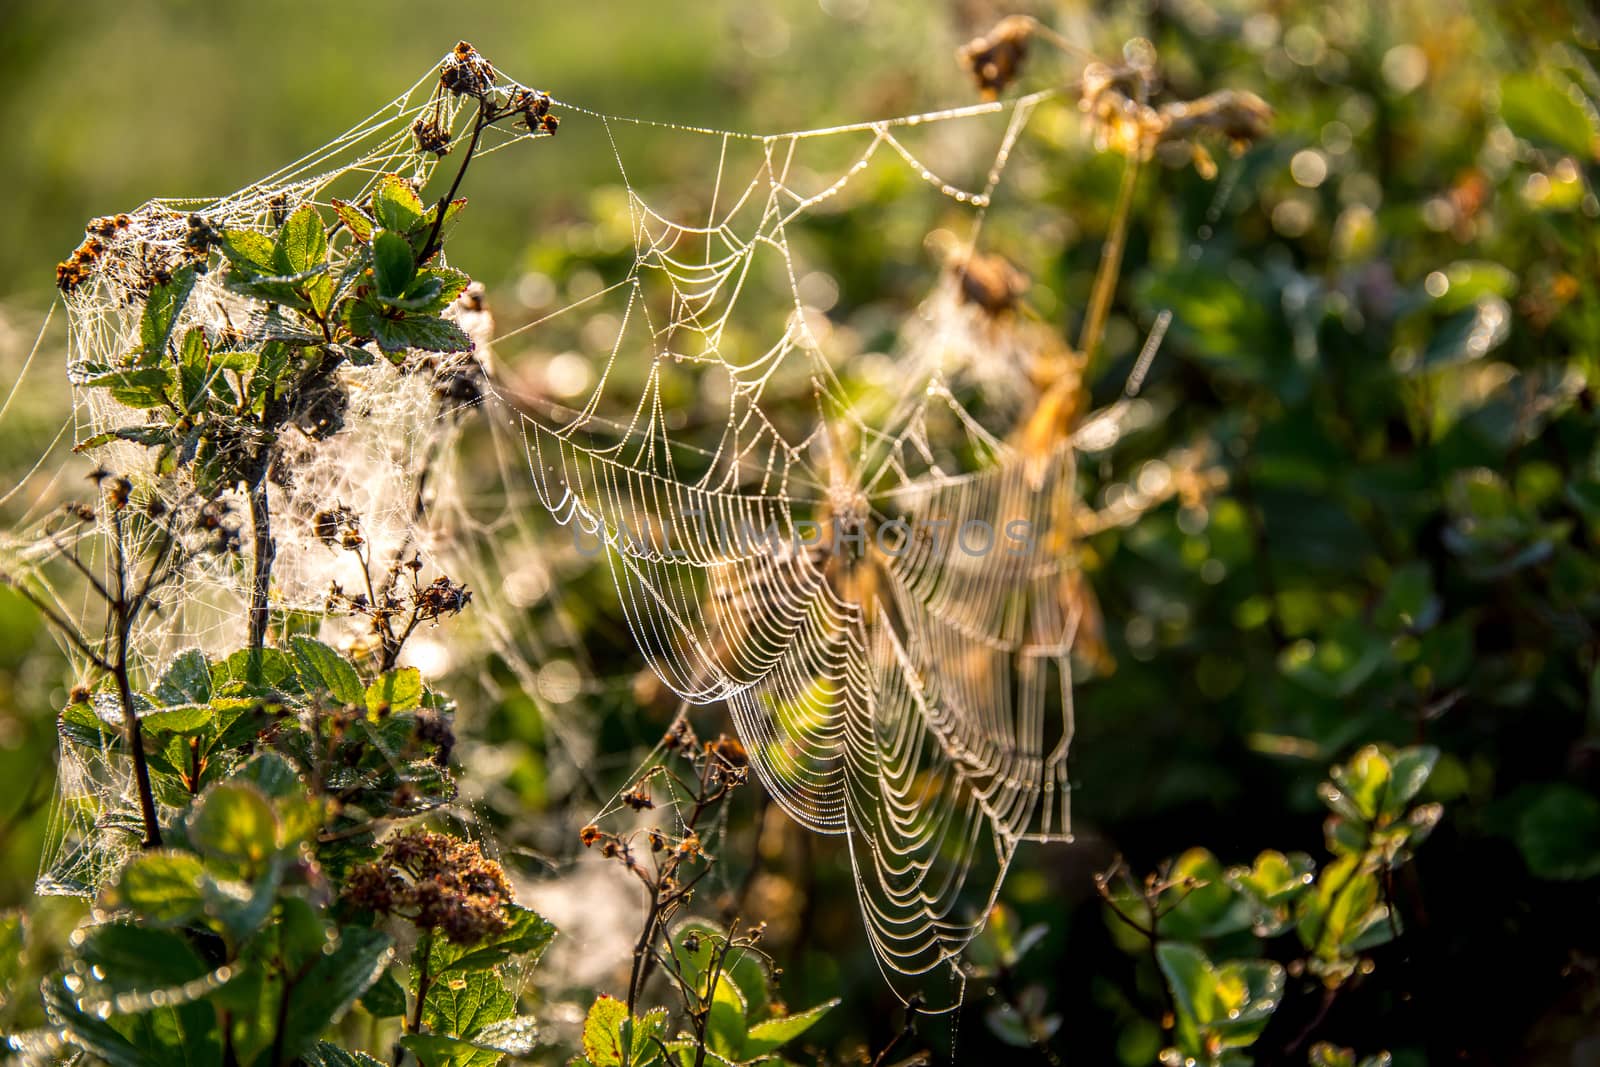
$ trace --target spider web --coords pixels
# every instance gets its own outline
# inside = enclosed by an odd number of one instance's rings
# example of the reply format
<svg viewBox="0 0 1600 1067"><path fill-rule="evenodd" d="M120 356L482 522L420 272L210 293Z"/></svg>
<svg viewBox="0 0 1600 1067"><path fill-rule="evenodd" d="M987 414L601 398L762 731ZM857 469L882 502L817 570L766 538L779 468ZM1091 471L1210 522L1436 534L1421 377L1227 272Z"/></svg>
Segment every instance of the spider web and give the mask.
<svg viewBox="0 0 1600 1067"><path fill-rule="evenodd" d="M562 418L520 415L532 479L553 515L603 543L634 641L663 682L689 703L725 702L762 785L805 828L846 837L869 939L886 976L902 995L920 994L928 1010L951 1008L962 998L961 950L982 926L1019 843L1069 837L1070 652L1077 619L1058 593L1069 557L1049 528L1068 512L1073 492L1071 446L1026 457L964 409L951 386L979 353L960 344L947 284L921 309L897 356L906 371L899 396L861 400L842 381L802 296L791 233L888 155L944 200L970 211L969 252L1016 140L1040 96L874 123L761 137L690 129L719 143L709 211L694 221L670 217L627 183L634 260L605 293L616 298L617 339L586 404ZM944 179L905 143L903 132L988 118L1004 120L974 189ZM752 279L766 277L785 304L775 342L760 348L729 341L730 325L752 299ZM708 391L726 396L726 420L699 443L673 431L671 397ZM601 417L614 367L629 360L648 365L642 397L621 420ZM769 397L810 393L809 419L786 421ZM815 143L851 145L833 167L801 165ZM615 118L594 116L605 124L625 185L628 173ZM754 148L744 176L730 162L737 147ZM999 531L1028 530L1027 543L1003 543Z"/></svg>
<svg viewBox="0 0 1600 1067"><path fill-rule="evenodd" d="M314 514L336 500L359 515L374 559L418 550L491 588L517 577L495 549L510 539L524 562L538 557L523 505L536 502L603 552L635 645L665 686L692 704L725 703L762 786L803 827L846 838L867 935L887 980L930 1010L954 1008L962 998L961 950L982 927L1020 843L1070 839L1071 651L1079 615L1061 589L1072 570L1073 442L1018 448L1013 425L985 426L957 394L993 370L994 354L945 274L900 333L891 382L863 387L827 318L803 297L803 236L816 219L855 208L862 183L910 175L903 195L928 198L931 218L964 226L961 255L972 253L1018 138L1046 94L833 128L761 135L618 118L556 100L567 127L602 131L624 187L631 252L614 276L571 305L497 338L479 329L477 354L342 373L343 407L285 434L283 470L269 485L278 550L272 606L318 615L330 580L353 584L352 561L317 542ZM416 149L410 126L421 116L459 127L462 109L430 73L394 102L317 152L227 198L152 202L131 213L88 282L66 297L69 376L134 347L150 268L181 256L194 214L211 226L270 231L300 204L362 199L384 173L426 182L435 160ZM219 652L236 643L250 578L237 553L195 551L134 641L145 676L183 647ZM120 857L85 854L93 829L132 819L131 789L113 754L63 743L60 794L40 891L92 888ZM614 332L587 397L572 407L518 395L483 373L487 350L536 327L535 338ZM497 448L519 452L528 476L488 518L444 471L461 429L461 408L485 400ZM627 158L665 138L712 150L698 202L661 204L629 180ZM201 276L177 326L294 339L287 324L227 291L217 271ZM156 471L143 447L112 443L104 462L167 503L165 527L188 537L185 474ZM80 441L137 417L96 390L75 388L74 438ZM482 611L486 642L515 666L544 653L506 611ZM710 397L726 419L686 427L685 404ZM107 566L104 519L78 542L97 567ZM498 152L527 136L491 127L481 152ZM221 525L248 542L240 497ZM454 403L440 383L471 381L471 401ZM30 562L25 538L4 547L8 566ZM89 606L56 600L65 615L85 617Z"/></svg>

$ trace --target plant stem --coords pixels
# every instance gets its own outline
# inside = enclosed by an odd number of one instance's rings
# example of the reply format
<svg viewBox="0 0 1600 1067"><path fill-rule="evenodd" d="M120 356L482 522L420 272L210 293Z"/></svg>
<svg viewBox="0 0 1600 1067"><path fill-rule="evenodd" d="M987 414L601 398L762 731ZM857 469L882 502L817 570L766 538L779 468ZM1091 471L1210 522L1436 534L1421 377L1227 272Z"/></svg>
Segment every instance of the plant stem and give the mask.
<svg viewBox="0 0 1600 1067"><path fill-rule="evenodd" d="M162 839L142 736L142 730L134 700L128 666L129 642L133 619L128 597L127 556L123 541L124 533L120 510L112 510L116 573L116 595L109 605L115 637L115 654L111 665L123 717L125 735L134 768L136 785L145 833L143 845L147 848L161 847Z"/></svg>
<svg viewBox="0 0 1600 1067"><path fill-rule="evenodd" d="M427 928L422 931L418 949L418 991L412 1017L408 1025L408 1033L419 1033L422 1023L423 1009L432 979L429 972L433 939L433 929Z"/></svg>
<svg viewBox="0 0 1600 1067"><path fill-rule="evenodd" d="M492 110L481 98L474 119L474 126L465 154L447 193L439 200L435 207L436 218L423 249L417 258L417 264L425 264L438 249L438 243L448 205L453 201L479 145L483 130L495 120Z"/></svg>
<svg viewBox="0 0 1600 1067"><path fill-rule="evenodd" d="M1132 202L1140 167L1137 155L1127 155L1111 223L1103 249L1079 345L1086 368L1092 367L1096 348L1100 343L1119 276Z"/></svg>
<svg viewBox="0 0 1600 1067"><path fill-rule="evenodd" d="M266 473L267 462L263 456L257 476L250 485L249 500L252 525L253 555L253 570L250 599L248 645L253 674L258 670L269 621L268 598L272 568L275 560L276 546L271 531L271 522Z"/></svg>

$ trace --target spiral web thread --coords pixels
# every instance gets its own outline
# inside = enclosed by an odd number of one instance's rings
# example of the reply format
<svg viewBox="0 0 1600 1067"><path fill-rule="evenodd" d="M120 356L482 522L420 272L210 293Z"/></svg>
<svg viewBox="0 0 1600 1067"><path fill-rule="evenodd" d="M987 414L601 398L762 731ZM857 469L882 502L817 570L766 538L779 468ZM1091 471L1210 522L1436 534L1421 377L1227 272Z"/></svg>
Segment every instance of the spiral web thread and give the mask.
<svg viewBox="0 0 1600 1067"><path fill-rule="evenodd" d="M962 998L959 952L981 928L1019 843L1069 837L1067 752L1073 729L1069 661L1078 615L1061 591L1072 565L1064 520L1074 504L1072 443L1027 455L1010 443L1015 426L984 426L956 397L971 378L993 372L994 332L976 328L947 274L905 328L894 360L898 388L848 388L828 350L826 320L802 299L792 236L820 211L843 210L862 175L903 166L944 210L965 213L972 250L1013 148L1044 93L988 104L831 128L761 135L618 118L557 101L563 119L604 129L625 188L634 255L622 274L586 298L498 339L481 335L477 361L526 330L609 316L616 338L586 401L572 408L517 399L490 381L483 393L497 446L521 450L528 477L506 489L507 511L483 521L448 478L426 488L435 506L419 510L417 473L454 445L461 423L429 377L378 366L344 376L350 394L339 433L284 444L294 475L270 485L278 546L273 606L319 612L330 579L354 587L351 561L316 542L313 511L337 500L360 516L375 559L416 547L489 585L509 572L482 544L508 534L524 546L535 536L516 510L534 497L560 522L601 545L636 645L665 685L692 704L725 703L762 786L804 827L847 839L867 934L885 975L900 995L920 994L927 1009L953 1008ZM70 374L134 348L142 303L134 295L148 263L181 248L190 212L214 226L266 230L303 203L360 199L385 172L426 181L433 158L415 150L410 124L425 112L459 128L460 108L430 73L388 107L290 167L220 200L155 201L137 210L89 282L67 297ZM94 827L132 819L132 788L114 755L63 745L59 799L40 890L92 888L122 857L83 849ZM249 576L237 555L194 553L135 642L145 676L182 647L222 651L238 642ZM713 142L718 158L700 219L673 218L628 181L626 143L631 131ZM201 277L179 323L264 337L282 328L224 289L219 268ZM138 445L110 444L105 465L134 473L137 492L169 495L168 523L181 523L182 475L156 477ZM95 390L75 389L77 440L139 419ZM674 405L684 393L725 397L725 423L685 429ZM491 611L486 635L514 664L540 652ZM726 342L748 305L771 318L768 348ZM638 398L618 397L617 368L648 368ZM81 536L77 548L105 567L104 528ZM482 152L497 152L527 135L490 128ZM12 568L43 557L22 541L3 547ZM923 161L933 155L974 179L964 186ZM91 615L89 602L58 605L74 618Z"/></svg>

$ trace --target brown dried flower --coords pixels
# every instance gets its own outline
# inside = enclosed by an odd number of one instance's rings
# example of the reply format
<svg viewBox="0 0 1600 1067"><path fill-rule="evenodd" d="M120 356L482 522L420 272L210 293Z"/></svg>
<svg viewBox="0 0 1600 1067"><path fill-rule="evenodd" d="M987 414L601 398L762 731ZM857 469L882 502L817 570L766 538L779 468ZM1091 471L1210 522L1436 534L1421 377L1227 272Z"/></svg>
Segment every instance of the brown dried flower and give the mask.
<svg viewBox="0 0 1600 1067"><path fill-rule="evenodd" d="M440 74L440 84L447 90L455 94L482 97L494 86L495 71L489 61L468 42L460 41L442 63Z"/></svg>
<svg viewBox="0 0 1600 1067"><path fill-rule="evenodd" d="M378 860L355 867L348 880L344 895L358 906L402 918L423 929L437 930L455 944L472 944L507 928L504 907L512 902L513 892L500 864L483 856L477 843L430 831L407 831L390 839Z"/></svg>

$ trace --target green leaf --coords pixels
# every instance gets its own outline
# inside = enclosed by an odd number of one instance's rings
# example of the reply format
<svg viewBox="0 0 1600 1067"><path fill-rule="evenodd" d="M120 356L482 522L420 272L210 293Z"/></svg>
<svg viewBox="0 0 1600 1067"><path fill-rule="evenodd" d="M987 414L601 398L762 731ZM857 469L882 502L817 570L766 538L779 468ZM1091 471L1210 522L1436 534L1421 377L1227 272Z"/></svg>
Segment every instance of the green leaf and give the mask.
<svg viewBox="0 0 1600 1067"><path fill-rule="evenodd" d="M1197 847L1186 850L1174 861L1168 880L1171 886L1161 894L1159 928L1162 935L1190 941L1217 936L1246 928L1251 923L1251 912L1246 903L1238 898L1228 882L1224 868L1209 850Z"/></svg>
<svg viewBox="0 0 1600 1067"><path fill-rule="evenodd" d="M756 1023L748 1028L743 1045L743 1052L746 1058L756 1058L776 1050L806 1032L829 1011L841 1003L838 997L804 1011L789 1015L779 1016Z"/></svg>
<svg viewBox="0 0 1600 1067"><path fill-rule="evenodd" d="M192 413L202 410L212 374L210 369L208 347L203 330L194 326L184 334L177 358L182 404L185 411Z"/></svg>
<svg viewBox="0 0 1600 1067"><path fill-rule="evenodd" d="M288 1063L312 1046L327 1027L338 1021L355 1002L383 973L392 958L392 940L383 933L360 926L341 927L337 946L317 957L303 978L294 983L289 993L281 1036L283 1062Z"/></svg>
<svg viewBox="0 0 1600 1067"><path fill-rule="evenodd" d="M1281 1001L1286 976L1283 966L1268 960L1229 961L1216 968L1200 949L1188 943L1171 941L1156 946L1157 961L1172 993L1177 1018L1175 1031L1178 1047L1189 1056L1210 1063L1222 1063L1217 1054L1220 1050L1246 1048L1258 1038Z"/></svg>
<svg viewBox="0 0 1600 1067"><path fill-rule="evenodd" d="M707 1040L712 1050L731 1060L739 1061L745 1058L744 1050L747 1027L747 1005L736 984L726 976L722 976L713 990L707 1024Z"/></svg>
<svg viewBox="0 0 1600 1067"><path fill-rule="evenodd" d="M250 276L270 276L279 272L275 268L274 242L266 235L254 230L222 230L219 245L224 255L235 268Z"/></svg>
<svg viewBox="0 0 1600 1067"><path fill-rule="evenodd" d="M155 697L162 705L206 704L212 699L212 684L211 669L203 652L198 649L189 649L178 654L170 661L155 689Z"/></svg>
<svg viewBox="0 0 1600 1067"><path fill-rule="evenodd" d="M365 690L366 707L371 716L378 718L388 714L413 710L420 705L423 691L420 673L414 666L387 671Z"/></svg>
<svg viewBox="0 0 1600 1067"><path fill-rule="evenodd" d="M129 407L140 409L154 408L166 402L168 389L172 383L173 370L166 367L144 367L114 371L91 378L84 384L90 388L106 388L117 401Z"/></svg>
<svg viewBox="0 0 1600 1067"><path fill-rule="evenodd" d="M428 1067L492 1067L503 1058L503 1053L495 1049L485 1049L466 1039L433 1034L405 1034L400 1039L401 1046L415 1054L419 1064L424 1064Z"/></svg>
<svg viewBox="0 0 1600 1067"><path fill-rule="evenodd" d="M1391 818L1397 818L1425 785L1439 757L1439 750L1432 746L1415 746L1393 753L1391 760L1391 772L1387 790L1381 804L1381 811Z"/></svg>
<svg viewBox="0 0 1600 1067"><path fill-rule="evenodd" d="M304 1062L309 1067L387 1067L387 1065L363 1052L345 1050L327 1041L320 1041L303 1055Z"/></svg>
<svg viewBox="0 0 1600 1067"><path fill-rule="evenodd" d="M283 343L274 341L263 346L257 365L250 378L247 390L252 410L258 414L263 412L267 400L276 395L278 385L288 367L291 348Z"/></svg>
<svg viewBox="0 0 1600 1067"><path fill-rule="evenodd" d="M113 904L137 912L139 921L157 926L173 926L185 923L203 911L204 903L199 887L206 870L199 859L191 853L170 851L143 852L122 869L112 895Z"/></svg>
<svg viewBox="0 0 1600 1067"><path fill-rule="evenodd" d="M404 990L391 971L386 970L360 998L363 1008L375 1017L382 1018L405 1016L407 1008L407 1000Z"/></svg>
<svg viewBox="0 0 1600 1067"><path fill-rule="evenodd" d="M374 339L387 354L400 354L410 349L439 352L469 351L472 347L472 340L451 321L424 315L399 317L393 312L388 312L373 301L356 301L351 303L345 324L359 337Z"/></svg>
<svg viewBox="0 0 1600 1067"><path fill-rule="evenodd" d="M332 202L335 213L356 240L365 243L369 241L374 230L374 224L371 218L358 206L349 202L334 198Z"/></svg>
<svg viewBox="0 0 1600 1067"><path fill-rule="evenodd" d="M280 275L298 275L326 265L327 239L320 215L312 204L305 203L291 215L278 234L273 253L274 273Z"/></svg>
<svg viewBox="0 0 1600 1067"><path fill-rule="evenodd" d="M446 963L436 970L439 976L494 967L514 957L522 958L529 964L536 963L556 935L556 928L536 912L509 904L504 910L509 921L505 931L459 951L447 943L438 947L435 953L445 953ZM449 957L455 951L461 952L460 956Z"/></svg>
<svg viewBox="0 0 1600 1067"><path fill-rule="evenodd" d="M152 286L141 320L141 341L143 353L143 362L152 364L161 360L166 354L166 347L181 311L188 299L196 279L196 267L191 264L174 271L169 282Z"/></svg>
<svg viewBox="0 0 1600 1067"><path fill-rule="evenodd" d="M297 663L297 672L307 691L326 691L343 704L364 706L366 689L355 669L346 658L329 646L309 637L298 635L290 639Z"/></svg>
<svg viewBox="0 0 1600 1067"><path fill-rule="evenodd" d="M304 797L305 785L291 763L281 754L275 751L268 750L255 753L233 776L231 780L252 784L260 790L265 796L274 800Z"/></svg>
<svg viewBox="0 0 1600 1067"><path fill-rule="evenodd" d="M373 242L373 272L377 296L393 298L401 297L416 275L416 264L414 254L410 245L402 235L389 230L383 230L374 235Z"/></svg>
<svg viewBox="0 0 1600 1067"><path fill-rule="evenodd" d="M516 999L495 971L464 971L433 983L429 988L423 1009L423 1019L432 1031L450 1037L471 1037L484 1027L514 1016Z"/></svg>
<svg viewBox="0 0 1600 1067"><path fill-rule="evenodd" d="M372 198L373 214L379 225L385 229L405 233L419 226L424 220L424 209L420 198L411 184L397 175L389 174L380 179Z"/></svg>
<svg viewBox="0 0 1600 1067"><path fill-rule="evenodd" d="M1600 801L1588 792L1563 782L1535 787L1534 798L1522 811L1516 825L1516 842L1531 873L1542 880L1581 881L1600 875Z"/></svg>
<svg viewBox="0 0 1600 1067"><path fill-rule="evenodd" d="M419 271L400 297L388 297L379 295L378 300L382 305L394 309L412 312L436 314L447 309L470 283L470 277L463 272L442 268L430 268Z"/></svg>
<svg viewBox="0 0 1600 1067"><path fill-rule="evenodd" d="M1550 72L1514 74L1503 79L1500 86L1500 113L1507 126L1518 136L1537 144L1556 148L1588 162L1600 157L1600 135L1587 112L1555 83Z"/></svg>
<svg viewBox="0 0 1600 1067"><path fill-rule="evenodd" d="M189 735L203 732L215 722L217 717L216 711L209 704L192 704L172 707L140 715L140 722L147 731Z"/></svg>
<svg viewBox="0 0 1600 1067"><path fill-rule="evenodd" d="M178 933L115 921L88 928L76 946L76 954L90 969L95 979L84 1000L107 999L115 995L166 992L169 1000L178 994L171 991L205 976L211 970L195 953ZM190 995L190 1000L201 994L198 990Z"/></svg>
<svg viewBox="0 0 1600 1067"><path fill-rule="evenodd" d="M456 1038L439 1035L408 1035L402 1038L401 1045L418 1054L419 1060L432 1067L489 1067L508 1054L522 1057L534 1049L537 1031L533 1018L528 1016L515 1016L484 1027L469 1038Z"/></svg>
<svg viewBox="0 0 1600 1067"><path fill-rule="evenodd" d="M255 785L241 782L222 782L208 788L199 799L197 809L189 821L189 835L196 848L209 857L231 862L247 869L258 869L278 848L279 822L266 798Z"/></svg>
<svg viewBox="0 0 1600 1067"><path fill-rule="evenodd" d="M621 1025L629 1016L624 1003L603 993L592 1004L585 1018L582 1033L582 1043L583 1053L593 1067L622 1067L622 1048Z"/></svg>
<svg viewBox="0 0 1600 1067"><path fill-rule="evenodd" d="M62 1037L71 1044L88 1052L111 1067L165 1067L158 1056L143 1051L108 1022L81 1010L77 1005L76 999L61 980L50 980L43 985L43 999L46 1016L62 1030Z"/></svg>

